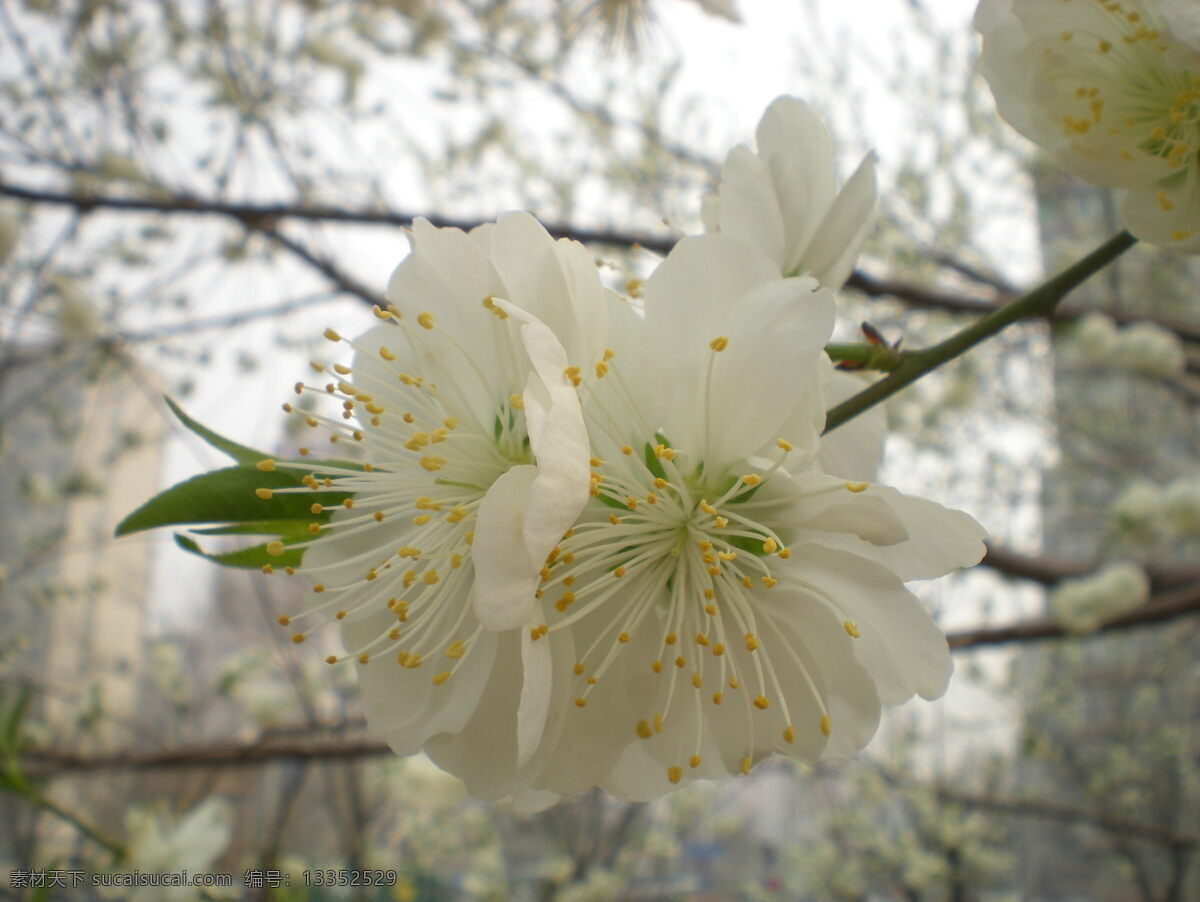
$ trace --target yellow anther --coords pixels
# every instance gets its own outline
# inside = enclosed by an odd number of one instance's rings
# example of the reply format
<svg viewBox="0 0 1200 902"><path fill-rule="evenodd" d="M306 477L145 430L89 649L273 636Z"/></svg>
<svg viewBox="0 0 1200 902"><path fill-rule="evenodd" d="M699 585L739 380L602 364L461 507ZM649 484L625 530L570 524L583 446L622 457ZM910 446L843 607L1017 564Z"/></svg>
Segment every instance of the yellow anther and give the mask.
<svg viewBox="0 0 1200 902"><path fill-rule="evenodd" d="M831 724L829 714L823 714L820 720L820 730L823 735L827 737L831 734Z"/></svg>
<svg viewBox="0 0 1200 902"><path fill-rule="evenodd" d="M422 655L419 653L411 653L405 662L403 662L405 667L412 669L418 668L422 662Z"/></svg>
<svg viewBox="0 0 1200 902"><path fill-rule="evenodd" d="M309 365L312 370L318 373L321 373L325 371L324 365L316 361L310 361Z"/></svg>
<svg viewBox="0 0 1200 902"><path fill-rule="evenodd" d="M765 554L773 554L779 547L776 541L772 538L768 538L763 544L762 547Z"/></svg>
<svg viewBox="0 0 1200 902"><path fill-rule="evenodd" d="M294 644L302 644L305 640L306 636L302 633L296 633L290 638Z"/></svg>
<svg viewBox="0 0 1200 902"><path fill-rule="evenodd" d="M514 393L509 396L509 402L511 407L515 409L524 409L524 402L521 394Z"/></svg>
<svg viewBox="0 0 1200 902"><path fill-rule="evenodd" d="M669 646L674 645L677 640L677 635L674 633L667 633L664 638L664 643Z"/></svg>
<svg viewBox="0 0 1200 902"><path fill-rule="evenodd" d="M341 337L338 332L331 328L326 328L323 333L324 337L333 342L337 342L341 340Z"/></svg>
<svg viewBox="0 0 1200 902"><path fill-rule="evenodd" d="M610 349L606 348L603 354L603 360L608 361L612 359L615 355L614 351Z"/></svg>
<svg viewBox="0 0 1200 902"><path fill-rule="evenodd" d="M722 701L723 697L723 692L715 692L712 697L712 703L716 705L720 705Z"/></svg>
<svg viewBox="0 0 1200 902"><path fill-rule="evenodd" d="M661 673L662 669L662 662L657 660L652 663L651 668L654 673Z"/></svg>
<svg viewBox="0 0 1200 902"><path fill-rule="evenodd" d="M370 657L368 653L361 653L357 658L358 662L363 665L369 664Z"/></svg>
<svg viewBox="0 0 1200 902"><path fill-rule="evenodd" d="M423 328L429 330L433 329L434 322L432 314L426 311L427 312L421 312L417 317L418 324Z"/></svg>
<svg viewBox="0 0 1200 902"><path fill-rule="evenodd" d="M324 512L324 508L320 503L315 503L310 506L310 513L313 515L319 515Z"/></svg>
<svg viewBox="0 0 1200 902"><path fill-rule="evenodd" d="M324 584L320 583L313 584L313 592L319 594L324 592L325 588Z"/></svg>
<svg viewBox="0 0 1200 902"><path fill-rule="evenodd" d="M613 574L615 578L622 578L626 573L626 568L619 566L614 569Z"/></svg>
<svg viewBox="0 0 1200 902"><path fill-rule="evenodd" d="M723 529L727 527L729 522L727 518L718 515L715 519L715 524L719 529Z"/></svg>
<svg viewBox="0 0 1200 902"><path fill-rule="evenodd" d="M794 741L794 728L790 724L782 731L782 737L786 742L791 743Z"/></svg>
<svg viewBox="0 0 1200 902"><path fill-rule="evenodd" d="M599 361L594 364L594 370L597 378L603 378L607 373L609 369L608 364L602 361Z"/></svg>
<svg viewBox="0 0 1200 902"><path fill-rule="evenodd" d="M718 559L724 562L729 562L735 560L738 554L734 551L723 552L718 550L717 555Z"/></svg>
<svg viewBox="0 0 1200 902"><path fill-rule="evenodd" d="M430 455L422 457L419 462L422 468L429 472L433 472L441 469L446 462L444 459Z"/></svg>
<svg viewBox="0 0 1200 902"><path fill-rule="evenodd" d="M735 677L731 676L727 682L730 689L736 690L740 689L740 684L739 680Z"/></svg>
<svg viewBox="0 0 1200 902"><path fill-rule="evenodd" d="M760 694L753 699L753 703L755 707L761 710L766 710L769 706L769 702L767 698Z"/></svg>
<svg viewBox="0 0 1200 902"><path fill-rule="evenodd" d="M847 634L853 638L859 638L861 634L853 621L846 620L843 624L843 626Z"/></svg>
<svg viewBox="0 0 1200 902"><path fill-rule="evenodd" d="M1112 48L1112 44L1108 40L1102 39L1098 43L1098 48L1101 53L1108 53Z"/></svg>
<svg viewBox="0 0 1200 902"><path fill-rule="evenodd" d="M325 658L325 663L332 665L336 664L338 660L336 656L330 655Z"/></svg>
<svg viewBox="0 0 1200 902"><path fill-rule="evenodd" d="M273 493L270 489L264 488L257 488L255 491L255 495L262 500L269 500L273 497Z"/></svg>
<svg viewBox="0 0 1200 902"><path fill-rule="evenodd" d="M694 687L698 689L702 687L702 675L698 672L694 672L691 676L691 681Z"/></svg>
<svg viewBox="0 0 1200 902"><path fill-rule="evenodd" d="M426 569L421 576L422 581L427 585L435 585L439 580L439 575L436 569Z"/></svg>
<svg viewBox="0 0 1200 902"><path fill-rule="evenodd" d="M784 548L779 551L778 556L782 559L788 559L791 557L791 553L790 549Z"/></svg>
<svg viewBox="0 0 1200 902"><path fill-rule="evenodd" d="M644 739L649 739L653 734L653 730L650 725L646 720L639 720L636 725L635 730L639 738Z"/></svg>
<svg viewBox="0 0 1200 902"><path fill-rule="evenodd" d="M748 651L756 651L759 645L756 636L752 633L747 632L744 636L745 645Z"/></svg>
<svg viewBox="0 0 1200 902"><path fill-rule="evenodd" d="M459 640L454 640L444 651L445 657L456 660L462 657L465 651L463 643Z"/></svg>
<svg viewBox="0 0 1200 902"><path fill-rule="evenodd" d="M387 361L393 361L396 359L396 355L390 351L387 347L381 346L379 349L379 353L382 358Z"/></svg>
<svg viewBox="0 0 1200 902"><path fill-rule="evenodd" d="M581 697L577 697L574 701L574 703L577 707L582 708L586 707L587 702L585 698Z"/></svg>
<svg viewBox="0 0 1200 902"><path fill-rule="evenodd" d="M302 446L298 448L299 454L303 456L307 456L310 452L308 447Z"/></svg>
<svg viewBox="0 0 1200 902"><path fill-rule="evenodd" d="M284 544L280 541L273 541L266 544L265 550L268 555L276 557L284 555Z"/></svg>
<svg viewBox="0 0 1200 902"><path fill-rule="evenodd" d="M653 718L653 725L655 733L661 733L663 726L663 714L655 714Z"/></svg>
<svg viewBox="0 0 1200 902"><path fill-rule="evenodd" d="M865 482L845 482L845 488L852 493L860 493L864 491L869 487L869 483Z"/></svg>
<svg viewBox="0 0 1200 902"><path fill-rule="evenodd" d="M321 531L321 527L319 523L315 522L308 525L308 531L312 534L319 534Z"/></svg>
<svg viewBox="0 0 1200 902"><path fill-rule="evenodd" d="M683 668L686 663L685 659L682 655L675 657L674 663L677 668Z"/></svg>
<svg viewBox="0 0 1200 902"><path fill-rule="evenodd" d="M1176 230L1172 232L1170 237L1172 241L1182 241L1191 238L1195 233L1191 231L1183 230Z"/></svg>
<svg viewBox="0 0 1200 902"><path fill-rule="evenodd" d="M373 514L373 518L378 522L382 522L384 518L384 511L375 511Z"/></svg>
<svg viewBox="0 0 1200 902"><path fill-rule="evenodd" d="M713 339L709 344L710 349L716 352L720 352L726 349L728 345L728 337L720 336Z"/></svg>
<svg viewBox="0 0 1200 902"><path fill-rule="evenodd" d="M743 775L748 775L750 771L752 762L751 758L748 755L741 760L740 770Z"/></svg>
<svg viewBox="0 0 1200 902"><path fill-rule="evenodd" d="M760 578L760 581L764 587L771 588L778 584L778 580L772 577L768 576L764 576Z"/></svg>
<svg viewBox="0 0 1200 902"><path fill-rule="evenodd" d="M748 474L743 476L742 476L740 481L745 485L751 487L756 486L762 482L761 476L754 474Z"/></svg>
<svg viewBox="0 0 1200 902"><path fill-rule="evenodd" d="M621 447L621 451L623 455L629 456L633 454L633 449L630 445L626 444Z"/></svg>
<svg viewBox="0 0 1200 902"><path fill-rule="evenodd" d="M628 632L621 632L618 637L618 642L623 644L628 642L630 638Z"/></svg>
<svg viewBox="0 0 1200 902"><path fill-rule="evenodd" d="M273 472L276 468L276 462L272 459L264 459L256 463L256 469L263 472Z"/></svg>
<svg viewBox="0 0 1200 902"><path fill-rule="evenodd" d="M269 564L264 564L261 571L265 574L269 574L273 573L273 567Z"/></svg>
<svg viewBox="0 0 1200 902"><path fill-rule="evenodd" d="M464 541L468 546L472 545L473 541L474 534L473 530L468 530L464 536Z"/></svg>
<svg viewBox="0 0 1200 902"><path fill-rule="evenodd" d="M707 637L702 633L699 632L695 634L694 640L698 645L705 646L709 646L709 641Z"/></svg>
<svg viewBox="0 0 1200 902"><path fill-rule="evenodd" d="M429 514L422 514L413 517L412 522L416 525L423 525L429 522L431 518Z"/></svg>
<svg viewBox="0 0 1200 902"><path fill-rule="evenodd" d="M725 653L725 645L722 643L717 643L712 646L712 654L715 656L719 656Z"/></svg>
<svg viewBox="0 0 1200 902"><path fill-rule="evenodd" d="M333 364L333 370L337 373L341 375L348 375L352 373L351 368L346 366L342 364Z"/></svg>
<svg viewBox="0 0 1200 902"><path fill-rule="evenodd" d="M290 617L287 615L279 615L276 619L279 624L283 626L287 626L290 622Z"/></svg>
<svg viewBox="0 0 1200 902"><path fill-rule="evenodd" d="M689 766L694 769L698 767L701 763L701 759L699 755L693 754L689 759Z"/></svg>
<svg viewBox="0 0 1200 902"><path fill-rule="evenodd" d="M674 784L679 783L681 779L681 768L675 764L667 768L668 781Z"/></svg>
<svg viewBox="0 0 1200 902"><path fill-rule="evenodd" d="M451 675L451 671L447 670L448 671L443 671L435 675L432 679L433 685L440 685L446 681Z"/></svg>
<svg viewBox="0 0 1200 902"><path fill-rule="evenodd" d="M663 489L667 486L667 482L664 478L660 477L656 477L654 481L655 487L659 489Z"/></svg>
<svg viewBox="0 0 1200 902"><path fill-rule="evenodd" d="M794 446L789 442L782 438L777 438L776 445L785 452L789 452L794 450Z"/></svg>
<svg viewBox="0 0 1200 902"><path fill-rule="evenodd" d="M371 568L366 571L365 578L368 581L372 581L376 579L378 574L375 568Z"/></svg>

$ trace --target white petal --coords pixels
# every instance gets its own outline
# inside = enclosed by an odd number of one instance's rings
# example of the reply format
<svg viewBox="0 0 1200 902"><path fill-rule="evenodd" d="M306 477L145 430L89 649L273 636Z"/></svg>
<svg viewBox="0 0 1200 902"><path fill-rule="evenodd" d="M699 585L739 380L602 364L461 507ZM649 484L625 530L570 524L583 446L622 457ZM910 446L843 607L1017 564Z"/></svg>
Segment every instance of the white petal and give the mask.
<svg viewBox="0 0 1200 902"><path fill-rule="evenodd" d="M877 194L874 153L869 153L839 193L802 256L784 272L791 274L812 274L822 285L835 289L840 288L848 278L868 233L874 224Z"/></svg>
<svg viewBox="0 0 1200 902"><path fill-rule="evenodd" d="M887 433L887 421L884 405L877 405L821 437L818 465L826 472L853 481L871 481L875 479L882 459ZM869 381L842 370L833 370L826 387L825 406L830 409L858 393L869 385ZM825 411L821 412L821 425L823 429Z"/></svg>
<svg viewBox="0 0 1200 902"><path fill-rule="evenodd" d="M754 153L744 146L738 146L731 151L722 169L719 190L720 233L745 241L768 256L781 270L788 251L784 246L784 224L774 188L762 162Z"/></svg>
<svg viewBox="0 0 1200 902"><path fill-rule="evenodd" d="M793 245L806 245L836 194L836 167L833 141L821 118L812 106L795 97L781 96L769 105L756 129L756 141L760 155L768 161L784 215L789 243ZM775 159L786 160L786 169L776 165Z"/></svg>
<svg viewBox="0 0 1200 902"><path fill-rule="evenodd" d="M795 543L790 546L792 554L786 563L789 573L802 584L811 585L813 598L830 600L855 623L861 635L852 645L857 657L875 681L881 700L890 704L902 702L916 693L927 699L935 699L945 692L953 667L945 637L919 603L893 572L861 556L809 543Z"/></svg>
<svg viewBox="0 0 1200 902"><path fill-rule="evenodd" d="M590 476L590 446L578 395L564 375L567 364L565 352L550 329L530 315L501 301L496 302L522 322L521 339L534 371L530 374L524 394L526 418L531 447L537 462L536 478L530 484L525 504L523 535L531 568L535 571L541 567L550 551L576 519L589 498Z"/></svg>
<svg viewBox="0 0 1200 902"><path fill-rule="evenodd" d="M537 569L531 566L524 531L526 507L530 489L538 475L537 468L531 465L514 466L495 481L480 503L472 548L472 557L476 576L472 600L475 614L486 629L501 631L517 628L532 618L539 608L535 597L538 581Z"/></svg>
<svg viewBox="0 0 1200 902"><path fill-rule="evenodd" d="M522 639L522 662L523 670L521 694L517 715L517 752L516 765L519 769L527 763L540 743L546 723L551 697L551 687L552 683L550 642L546 638L532 639L532 631L540 625L537 620L529 620L521 631Z"/></svg>
<svg viewBox="0 0 1200 902"><path fill-rule="evenodd" d="M780 280L751 292L730 311L718 332L728 338L727 348L714 356L711 384L707 399L702 388L709 383L705 375L698 376L692 391L700 390L699 402L708 404L707 412L702 408L698 423L710 422L706 435L700 435L703 459L714 464L727 464L744 457L779 435L781 427L806 391L811 391L809 375L819 364L823 349L832 332L835 306L832 294L826 290L812 291L815 283L806 279Z"/></svg>

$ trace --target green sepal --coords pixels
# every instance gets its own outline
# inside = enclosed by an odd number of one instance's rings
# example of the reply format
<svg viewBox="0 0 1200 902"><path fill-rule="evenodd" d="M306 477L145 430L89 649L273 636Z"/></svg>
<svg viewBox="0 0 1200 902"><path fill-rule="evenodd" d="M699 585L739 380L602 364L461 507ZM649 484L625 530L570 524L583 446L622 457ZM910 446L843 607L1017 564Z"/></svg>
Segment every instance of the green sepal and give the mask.
<svg viewBox="0 0 1200 902"><path fill-rule="evenodd" d="M306 491L302 493L277 494L269 499L259 499L254 491L259 488L276 489L302 487L304 474L298 470L281 469L265 472L251 466L238 466L213 471L193 477L156 495L120 522L114 533L118 537L156 527L210 523L222 524L290 520L314 521L310 508L314 502L327 506L340 505L351 493L328 491ZM319 462L314 462L313 470L320 472Z"/></svg>
<svg viewBox="0 0 1200 902"><path fill-rule="evenodd" d="M169 397L164 396L164 400L172 412L184 426L211 446L233 458L237 462L245 464L253 464L260 460L271 457L270 455L242 445L222 436L191 418Z"/></svg>
<svg viewBox="0 0 1200 902"><path fill-rule="evenodd" d="M286 545L301 541L313 537L305 531L305 535L282 536L286 551L281 555L270 555L267 551L267 543L227 552L207 552L187 535L176 533L174 537L176 544L184 550L223 566L259 569L264 565L269 564L273 567L300 566L305 549L287 549Z"/></svg>

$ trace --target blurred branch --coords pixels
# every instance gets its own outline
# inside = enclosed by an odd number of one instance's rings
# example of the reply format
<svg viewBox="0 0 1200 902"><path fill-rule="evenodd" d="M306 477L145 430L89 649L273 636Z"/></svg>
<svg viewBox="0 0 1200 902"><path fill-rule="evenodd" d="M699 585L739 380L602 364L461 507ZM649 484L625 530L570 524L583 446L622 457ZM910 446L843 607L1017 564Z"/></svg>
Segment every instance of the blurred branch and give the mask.
<svg viewBox="0 0 1200 902"><path fill-rule="evenodd" d="M1093 574L1102 565L1093 562L1023 554L1001 546L989 543L981 565L994 569L1006 576L1034 581L1049 586L1065 579ZM1200 566L1192 565L1152 563L1142 565L1150 580L1152 589L1156 591L1193 583L1200 583Z"/></svg>
<svg viewBox="0 0 1200 902"><path fill-rule="evenodd" d="M481 221L389 210L354 209L330 205L253 204L221 202L187 195L173 195L160 192L153 197L122 197L43 190L0 182L0 194L33 203L72 207L83 213L98 209L123 212L223 216L270 237L320 271L341 288L371 303L379 303L376 295L336 270L333 264L278 232L278 222L284 219L401 227L410 227L416 218L425 218L435 226L469 230L479 225ZM895 279L880 278L856 269L845 286L870 297L890 297L911 306L948 312L986 315L1011 302L1016 294L1001 290L1003 283L994 283L997 290L990 296L956 294ZM590 244L640 248L666 255L678 240L673 235L638 233L609 229L589 229L562 223L543 223L551 235ZM1114 311L1103 311L1119 324L1148 320L1172 331L1185 341L1200 343L1200 323ZM1063 303L1047 318L1069 323L1094 309ZM985 274L964 271L966 266L942 254L934 254L934 261L977 281L983 279L990 283Z"/></svg>
<svg viewBox="0 0 1200 902"><path fill-rule="evenodd" d="M971 794L944 787L934 787L931 792L941 801L961 805L965 807L1021 817L1032 817L1067 824L1083 824L1102 831L1150 841L1174 848L1190 849L1200 843L1200 838L1191 834L1179 833L1156 824L1142 822L1079 806L1030 798L1011 798ZM898 782L889 778L889 782Z"/></svg>
<svg viewBox="0 0 1200 902"><path fill-rule="evenodd" d="M1165 622L1200 612L1200 583L1193 583L1176 589L1162 592L1151 599L1145 606L1105 622L1097 632L1117 631ZM1035 618L1006 626L975 629L952 633L947 636L952 651L987 645L994 645L1078 636L1050 618Z"/></svg>

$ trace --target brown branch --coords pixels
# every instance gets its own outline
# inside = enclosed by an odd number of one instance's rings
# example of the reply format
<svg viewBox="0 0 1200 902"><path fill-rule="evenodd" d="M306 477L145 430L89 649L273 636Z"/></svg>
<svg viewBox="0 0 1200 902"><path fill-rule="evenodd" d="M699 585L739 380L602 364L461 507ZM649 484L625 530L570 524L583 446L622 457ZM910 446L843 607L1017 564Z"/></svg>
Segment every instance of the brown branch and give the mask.
<svg viewBox="0 0 1200 902"><path fill-rule="evenodd" d="M378 296L335 269L333 264L283 237L276 227L281 219L403 227L409 227L420 214L389 210L353 209L330 205L255 204L214 201L188 195L174 195L161 192L152 197L120 197L89 193L72 193L36 189L0 182L0 194L29 202L72 207L84 212L100 209L129 212L220 216L234 220L247 228L270 236L326 275L342 289L371 303L378 303ZM880 278L856 269L846 287L871 297L890 297L915 307L957 313L986 314L1014 298L1012 294L997 292L990 296L956 294L897 280ZM660 254L667 254L677 241L673 236L608 229L587 229L563 223L543 223L550 234L590 244L620 247L641 247ZM1167 328L1186 341L1200 343L1200 323L1114 311L1104 311L1120 324L1147 320ZM468 230L479 225L480 221L433 215L423 216L435 226ZM1059 306L1050 319L1067 323L1093 310L1068 303Z"/></svg>
<svg viewBox="0 0 1200 902"><path fill-rule="evenodd" d="M1158 825L1136 821L1089 808L1039 799L978 796L944 787L937 787L932 790L939 800L970 808L990 811L1015 816L1025 816L1071 824L1083 824L1102 831L1150 841L1174 848L1192 848L1200 841L1195 835L1180 833Z"/></svg>
<svg viewBox="0 0 1200 902"><path fill-rule="evenodd" d="M1099 628L1098 632L1111 632L1166 622L1200 612L1200 583L1194 583L1157 594L1146 606L1107 621ZM952 651L987 645L996 645L1076 636L1051 618L1036 618L1001 627L982 628L952 633L947 636Z"/></svg>
<svg viewBox="0 0 1200 902"><path fill-rule="evenodd" d="M1052 585L1064 579L1079 577L1094 573L1100 565L1094 562L1028 555L990 543L981 565L994 569L1009 577L1026 579L1046 585ZM1144 564L1143 568L1150 580L1152 591L1158 591L1192 583L1200 583L1200 567L1185 565L1159 564Z"/></svg>

